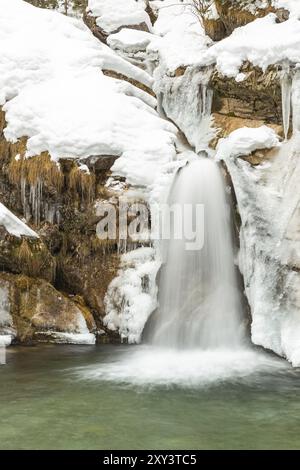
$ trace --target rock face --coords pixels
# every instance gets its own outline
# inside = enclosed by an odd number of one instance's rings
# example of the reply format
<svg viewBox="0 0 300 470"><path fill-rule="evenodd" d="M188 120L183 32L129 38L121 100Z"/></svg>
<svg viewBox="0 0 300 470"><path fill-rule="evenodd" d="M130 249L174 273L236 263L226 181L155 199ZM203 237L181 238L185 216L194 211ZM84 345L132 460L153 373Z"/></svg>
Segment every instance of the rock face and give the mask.
<svg viewBox="0 0 300 470"><path fill-rule="evenodd" d="M56 287L44 284L39 288L40 296L48 295L55 308L47 311L48 319L55 309L68 309L72 302L62 294L61 289L72 295L80 295L83 310L94 316L99 329L103 327L101 319L105 315L104 298L107 287L118 270L119 259L116 253L117 245L113 243L107 248L97 241L96 232L97 217L93 205L96 198L110 193L104 190L104 185L109 174L109 170L116 158L108 156L97 166L91 161L87 161L91 170L88 174L78 170L73 160L62 161L59 169L52 164L47 153L27 160L16 160L16 156L24 152L24 139L14 144L6 141L2 132L0 143L1 150L0 157L3 171L0 178L1 198L20 218L25 217L34 225L39 234L39 238L24 236L19 237L12 235L0 222L0 263L2 271L28 276L29 284L34 286L44 280ZM71 341L71 338L56 335L50 336L50 323L45 322L44 326L45 334L37 334L36 327L26 335L23 330L23 320L18 322L17 317L23 308L19 307L14 314L15 341L51 340L56 342ZM54 323L52 327L60 331L77 333L71 316L58 317L58 324ZM43 183L43 193L36 205L30 195L35 187L35 176ZM85 337L78 336L76 341L85 341ZM2 112L2 130L6 124ZM28 188L22 191L26 177ZM31 296L36 297L36 293L31 288ZM20 283L13 283L16 291ZM73 327L67 325L68 319ZM61 322L65 322L64 330ZM33 306L31 312L36 311Z"/></svg>
<svg viewBox="0 0 300 470"><path fill-rule="evenodd" d="M280 81L279 71L271 67L265 72L248 64L244 64L241 71L244 75L243 80L238 82L233 78L224 77L216 71L212 74L210 85L214 92L213 98L212 111L225 115L247 119L260 120L270 123L281 124L282 120L281 86Z"/></svg>
<svg viewBox="0 0 300 470"><path fill-rule="evenodd" d="M73 142L80 131L85 133L78 146L86 144L89 150L82 156L77 144L70 150L63 150L58 162L49 146L44 145L44 138L39 138L26 118L19 117L19 121L9 114L7 107L32 85L36 97L35 81L38 73L42 83L48 86L51 80L43 71L43 63L33 52L32 59L36 64L28 69L26 60L20 67L29 81L20 80L14 90L9 89L13 82L6 64L1 61L3 82L10 84L1 97L0 116L0 200L8 210L31 226L39 236L35 239L26 234L16 237L0 224L0 265L8 287L14 336L16 342L41 341L86 341L85 335L101 329L103 339L115 339L116 334L109 332L103 324L105 313L104 297L110 283L118 272L121 249L117 239L101 242L95 232L100 218L96 213L95 202L106 202L113 198L116 206L128 188L124 176L112 176L111 168L124 153L128 159L127 146L132 144L131 155L139 161L142 148L155 157L159 151L166 156L175 154L175 128L159 118L155 110L157 102L151 89L152 79L150 75L121 58L106 46L96 41L84 25L56 13L42 12L21 1L15 0L3 6L9 27L6 32L8 41L20 33L20 28L29 23L34 35L36 30L42 30L41 50L51 76L56 74L56 62L52 63L52 42L47 35L60 34L63 70L59 67L59 76L68 69L65 84L83 74L81 85L76 82L75 90L91 93L90 97L78 99L87 115L72 137L62 138L62 142ZM129 28L150 29L151 25L144 3L132 1L136 13L125 17ZM57 139L57 132L69 122L71 134L74 119L66 120L53 131L58 119L54 118L47 137ZM8 123L29 124L17 137L7 136ZM93 104L97 102L104 115L103 100L107 105L107 118L120 119L119 123L108 125L105 117L93 112ZM48 149L42 152L35 150L28 159L28 147L31 137ZM129 176L141 187L143 172L133 163ZM152 139L154 147L151 153L143 141L150 142L147 136L151 123L157 139ZM37 110L32 119L37 122L42 111L48 112L49 106L37 100ZM90 123L104 120L100 131L85 131L87 119ZM119 23L116 30L123 25L122 19L127 6L110 17ZM127 122L126 113L130 104L135 107L130 116L139 122L139 127ZM141 128L139 113L143 113L145 131L139 138L135 131ZM155 160L144 179L149 183L157 166ZM114 92L115 103L110 101L102 90L106 85L109 92ZM53 98L53 114L61 119L61 113ZM26 291L30 299L30 309L26 310ZM88 84L103 95L97 98ZM114 108L123 98L124 106L118 110ZM78 319L80 314L85 316L86 326ZM49 124L51 120L46 114L44 124ZM76 52L74 61L68 49ZM76 116L82 116L81 110L76 108ZM121 138L123 127L129 131ZM20 113L25 112L25 105L20 107ZM95 73L89 74L91 63ZM15 47L10 57L13 63ZM73 98L64 108L68 110ZM118 192L110 188L118 186ZM23 37L31 37L30 32ZM67 334L78 335L71 338ZM164 135L163 142L159 138Z"/></svg>
<svg viewBox="0 0 300 470"><path fill-rule="evenodd" d="M15 341L25 343L31 342L38 339L42 340L58 342L78 342L91 344L95 342L95 336L89 332L96 332L96 326L92 316L88 310L78 302L72 300L56 290L52 285L40 279L35 279L20 275L3 274L0 277L0 288L4 296L5 301L2 300L2 311L6 308L6 325L3 321L4 315L2 314L2 322L0 333L7 332L8 327L12 330Z"/></svg>

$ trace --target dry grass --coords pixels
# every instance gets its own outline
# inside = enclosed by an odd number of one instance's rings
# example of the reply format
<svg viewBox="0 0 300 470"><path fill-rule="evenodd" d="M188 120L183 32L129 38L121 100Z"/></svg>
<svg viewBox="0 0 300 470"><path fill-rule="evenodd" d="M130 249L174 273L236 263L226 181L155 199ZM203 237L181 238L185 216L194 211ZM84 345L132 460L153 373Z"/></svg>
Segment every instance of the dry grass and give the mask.
<svg viewBox="0 0 300 470"><path fill-rule="evenodd" d="M95 189L95 175L81 170L75 163L68 176L68 185L71 190L77 192L81 195L82 199L88 201L86 202L90 202L94 199Z"/></svg>
<svg viewBox="0 0 300 470"><path fill-rule="evenodd" d="M29 158L25 158L21 153L19 159L13 158L8 167L8 175L10 182L16 185L20 185L21 180L25 180L27 184L34 186L40 181L42 181L44 186L53 187L59 192L62 190L64 182L64 176L60 170L59 166L51 160L50 156L47 152L43 152L41 155Z"/></svg>

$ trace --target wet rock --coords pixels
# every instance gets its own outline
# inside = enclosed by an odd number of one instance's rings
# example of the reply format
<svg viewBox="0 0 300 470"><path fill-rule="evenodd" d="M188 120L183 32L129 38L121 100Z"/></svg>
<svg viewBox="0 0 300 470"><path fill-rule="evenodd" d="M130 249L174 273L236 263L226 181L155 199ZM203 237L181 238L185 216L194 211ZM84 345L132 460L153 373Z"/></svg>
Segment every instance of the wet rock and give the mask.
<svg viewBox="0 0 300 470"><path fill-rule="evenodd" d="M70 335L65 337L65 342L72 342L72 335L88 335L96 329L92 315L86 307L83 307L77 299L72 299L58 291L49 283L41 279L35 279L22 275L17 275L1 273L0 278L0 289L5 290L8 295L7 306L8 314L12 320L10 325L15 331L15 342L27 343L38 340L41 336L53 340L53 336L62 339L64 336L59 333ZM82 336L82 340L90 338L92 343L92 336ZM80 336L76 336L74 340L80 340Z"/></svg>

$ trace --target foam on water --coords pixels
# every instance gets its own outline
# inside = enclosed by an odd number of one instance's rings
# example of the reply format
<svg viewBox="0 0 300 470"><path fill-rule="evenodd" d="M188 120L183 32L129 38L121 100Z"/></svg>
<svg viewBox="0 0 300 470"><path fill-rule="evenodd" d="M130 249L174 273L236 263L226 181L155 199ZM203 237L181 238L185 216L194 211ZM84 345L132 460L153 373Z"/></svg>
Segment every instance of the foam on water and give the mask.
<svg viewBox="0 0 300 470"><path fill-rule="evenodd" d="M123 350L102 363L88 367L75 369L75 374L82 379L130 384L140 386L159 386L204 387L221 384L228 381L252 381L256 374L271 374L282 370L286 370L289 366L285 361L267 353L261 351L246 349L235 350L223 349L205 351L201 350L178 350L142 345Z"/></svg>

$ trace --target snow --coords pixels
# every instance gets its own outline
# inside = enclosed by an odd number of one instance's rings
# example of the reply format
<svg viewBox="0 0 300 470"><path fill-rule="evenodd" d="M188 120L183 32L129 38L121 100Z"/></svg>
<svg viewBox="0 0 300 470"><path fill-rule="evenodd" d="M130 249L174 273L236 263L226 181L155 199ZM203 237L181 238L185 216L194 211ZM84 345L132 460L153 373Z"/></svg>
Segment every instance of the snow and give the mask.
<svg viewBox="0 0 300 470"><path fill-rule="evenodd" d="M0 334L0 348L10 346L11 343L13 338L12 339L12 335L4 335ZM1 365L1 361L0 363Z"/></svg>
<svg viewBox="0 0 300 470"><path fill-rule="evenodd" d="M257 19L245 26L235 29L230 36L215 44L205 53L199 61L202 65L215 63L218 70L222 75L230 77L236 77L239 73L239 69L244 62L248 61L265 71L269 65L280 63L287 61L297 64L300 60L300 22L294 17L282 23L276 23L277 16L271 13L265 17Z"/></svg>
<svg viewBox="0 0 300 470"><path fill-rule="evenodd" d="M17 237L25 236L35 238L39 238L38 234L31 229L22 221L17 217L10 211L0 202L0 226L4 226L8 233Z"/></svg>
<svg viewBox="0 0 300 470"><path fill-rule="evenodd" d="M38 84L61 76L63 80L67 80L71 75L76 76L91 70L109 69L122 73L151 87L152 79L148 74L125 61L119 57L108 47L97 40L83 23L76 19L67 17L55 11L40 9L20 0L1 0L0 5L0 91L0 105L15 96L28 86ZM66 73L69 77L63 77Z"/></svg>
<svg viewBox="0 0 300 470"><path fill-rule="evenodd" d="M71 333L52 331L43 331L35 333L41 338L45 337L45 341L52 343L70 344L93 345L96 343L96 338L94 334L90 333ZM38 340L41 341L41 339Z"/></svg>
<svg viewBox="0 0 300 470"><path fill-rule="evenodd" d="M269 149L279 145L279 139L274 130L266 126L262 126L258 128L250 128L246 127L240 128L234 131L226 138L218 140L217 151L216 158L225 160L230 157L248 156L254 151L260 149Z"/></svg>
<svg viewBox="0 0 300 470"><path fill-rule="evenodd" d="M65 332L49 330L36 332L36 335L39 336L39 340L44 337L46 342L50 342L68 344L85 344L92 345L96 343L96 336L92 333L89 332L85 319L82 313L78 312L77 317L77 321L74 325L76 332Z"/></svg>
<svg viewBox="0 0 300 470"><path fill-rule="evenodd" d="M124 50L128 52L136 52L141 50L145 50L153 38L153 34L143 31L132 29L127 28L123 28L120 32L110 35L107 40L107 44L113 49L120 49Z"/></svg>
<svg viewBox="0 0 300 470"><path fill-rule="evenodd" d="M150 247L145 247L123 254L121 260L121 268L117 276L111 283L108 289L105 300L106 312L103 322L109 329L114 331L118 330L122 340L126 340L130 343L139 343L146 321L157 306L157 295L156 276L161 264L154 249Z"/></svg>
<svg viewBox="0 0 300 470"><path fill-rule="evenodd" d="M155 109L156 109L157 105L157 99L148 93L135 86L128 82L123 80L116 79L115 84L119 93L122 93L128 96L132 96L139 99L149 106Z"/></svg>
<svg viewBox="0 0 300 470"><path fill-rule="evenodd" d="M200 56L212 42L205 34L196 16L194 15L190 6L183 5L179 0L168 0L160 1L152 1L152 5L158 9L158 18L153 28L153 32L159 37L153 39L147 49L148 53L159 55L160 64L169 72L175 71L178 67L191 65L199 61Z"/></svg>
<svg viewBox="0 0 300 470"><path fill-rule="evenodd" d="M176 130L174 126L160 118L154 110L156 102L152 96L132 85L103 75L101 69L113 70L149 86L153 83L152 77L144 71L132 65L117 55L108 47L97 40L81 21L69 18L56 12L36 8L20 0L0 0L0 101L6 114L7 127L4 132L7 139L13 142L24 135L28 136L26 157L30 157L48 150L55 161L65 157L82 159L91 156L111 155L120 156L120 160L116 162L114 170L134 184L147 185L153 182L161 166L175 157Z"/></svg>
<svg viewBox="0 0 300 470"><path fill-rule="evenodd" d="M127 28L123 28L121 31L115 34L111 34L107 39L107 44L117 53L122 57L123 57L133 64L138 66L145 70L148 70L151 74L152 68L151 62L147 51L147 47L154 38L153 34L143 31L132 29Z"/></svg>
<svg viewBox="0 0 300 470"><path fill-rule="evenodd" d="M149 17L145 10L145 6L144 2L133 0L89 0L87 10L91 12L92 16L96 17L96 22L99 27L107 33L115 32L123 26L136 26L145 23L149 30L151 30L151 22Z"/></svg>
<svg viewBox="0 0 300 470"><path fill-rule="evenodd" d="M272 0L272 5L276 8L283 8L289 11L290 13L290 18L294 17L298 19L300 16L300 5L299 0Z"/></svg>

